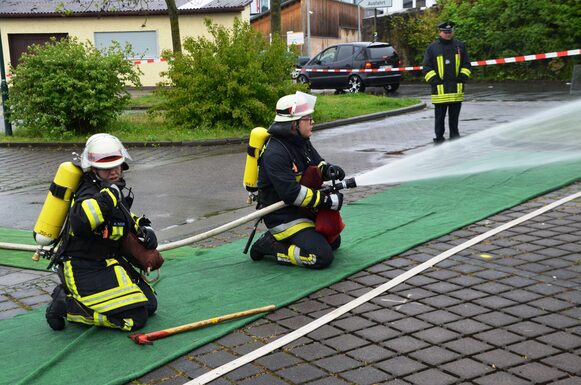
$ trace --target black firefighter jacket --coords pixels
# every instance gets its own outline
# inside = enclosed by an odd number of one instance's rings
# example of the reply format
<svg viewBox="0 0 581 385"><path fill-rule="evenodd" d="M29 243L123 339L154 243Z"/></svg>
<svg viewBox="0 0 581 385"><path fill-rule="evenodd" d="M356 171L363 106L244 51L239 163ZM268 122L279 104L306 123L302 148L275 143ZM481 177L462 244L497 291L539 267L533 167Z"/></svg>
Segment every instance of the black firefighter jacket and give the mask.
<svg viewBox="0 0 581 385"><path fill-rule="evenodd" d="M438 38L425 50L423 65L423 72L425 76L425 80L431 85L432 103L443 103L462 102L464 97L464 83L468 80L471 75L471 66L465 46L461 41L455 39L449 40Z"/></svg>

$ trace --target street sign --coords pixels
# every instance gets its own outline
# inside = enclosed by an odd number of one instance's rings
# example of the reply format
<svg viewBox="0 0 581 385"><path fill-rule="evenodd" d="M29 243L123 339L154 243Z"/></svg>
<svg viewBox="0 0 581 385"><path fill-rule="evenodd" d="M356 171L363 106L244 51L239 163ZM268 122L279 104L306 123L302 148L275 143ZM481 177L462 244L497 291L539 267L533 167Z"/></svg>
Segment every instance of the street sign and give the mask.
<svg viewBox="0 0 581 385"><path fill-rule="evenodd" d="M287 34L287 45L289 46L294 44L295 45L303 45L304 43L304 33L302 32L298 32L288 31Z"/></svg>
<svg viewBox="0 0 581 385"><path fill-rule="evenodd" d="M359 5L364 8L384 8L391 7L392 5L392 0L362 0Z"/></svg>

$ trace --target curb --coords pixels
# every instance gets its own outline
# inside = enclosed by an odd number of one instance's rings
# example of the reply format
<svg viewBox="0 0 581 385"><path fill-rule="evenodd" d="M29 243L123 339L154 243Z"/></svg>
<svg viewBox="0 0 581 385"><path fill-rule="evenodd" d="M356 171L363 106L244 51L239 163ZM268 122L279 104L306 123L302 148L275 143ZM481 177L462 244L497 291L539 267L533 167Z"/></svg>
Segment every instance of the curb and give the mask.
<svg viewBox="0 0 581 385"><path fill-rule="evenodd" d="M248 140L248 136L238 138L231 138L185 141L176 142L168 141L153 141L149 142L133 141L122 141L126 147L159 147L182 146L202 146L200 147L246 143ZM383 118L421 110L426 107L426 103L421 102L415 105L393 110L375 113L318 124L312 129L315 131L332 128L344 125L379 119ZM86 142L0 142L0 148L55 148L78 147L83 147Z"/></svg>

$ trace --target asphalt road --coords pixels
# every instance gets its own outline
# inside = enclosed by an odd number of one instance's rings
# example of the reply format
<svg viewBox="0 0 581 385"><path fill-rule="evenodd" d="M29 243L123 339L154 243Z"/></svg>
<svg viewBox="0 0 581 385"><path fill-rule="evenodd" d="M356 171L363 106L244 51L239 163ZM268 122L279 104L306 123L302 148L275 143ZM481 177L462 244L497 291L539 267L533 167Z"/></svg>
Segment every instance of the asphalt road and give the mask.
<svg viewBox="0 0 581 385"><path fill-rule="evenodd" d="M161 240L174 240L204 231L252 212L254 209L246 204L246 193L242 185L246 143L211 147L181 147L129 148L133 161L126 177L135 194L134 212L144 214L151 218ZM328 162L340 164L351 177L387 163L410 152L427 150L432 146L433 128L433 110L426 85L421 84L402 84L401 88L390 97L418 97L425 101L428 107L422 111L329 129L315 132L312 142ZM51 180L59 163L70 159L72 151L80 152L83 148L0 148L0 226L23 229L32 229ZM569 93L569 84L555 82L533 83L479 83L469 85L460 118L461 135L467 135L547 109L578 97Z"/></svg>

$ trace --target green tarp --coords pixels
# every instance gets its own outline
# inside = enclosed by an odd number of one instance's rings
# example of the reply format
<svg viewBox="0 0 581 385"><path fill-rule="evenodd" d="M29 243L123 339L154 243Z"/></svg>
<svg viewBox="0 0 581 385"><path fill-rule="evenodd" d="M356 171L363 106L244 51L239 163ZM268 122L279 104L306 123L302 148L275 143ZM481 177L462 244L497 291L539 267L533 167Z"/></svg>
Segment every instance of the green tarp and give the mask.
<svg viewBox="0 0 581 385"><path fill-rule="evenodd" d="M347 226L343 234L343 243L332 266L326 270L314 271L278 265L269 261L253 262L241 252L245 240L212 249L189 249L190 255L169 261L162 269L162 280L156 285L160 307L143 332L153 331L233 312L271 304L283 306L378 262L432 239L511 207L533 197L577 180L581 175L581 162L571 164L562 164L522 171L501 171L476 175L404 184L349 205L343 209L342 214ZM0 322L0 371L2 384L123 384L241 326L258 317L235 321L177 335L158 341L148 347L132 343L123 332L68 324L64 332L53 332L45 322L42 309Z"/></svg>

